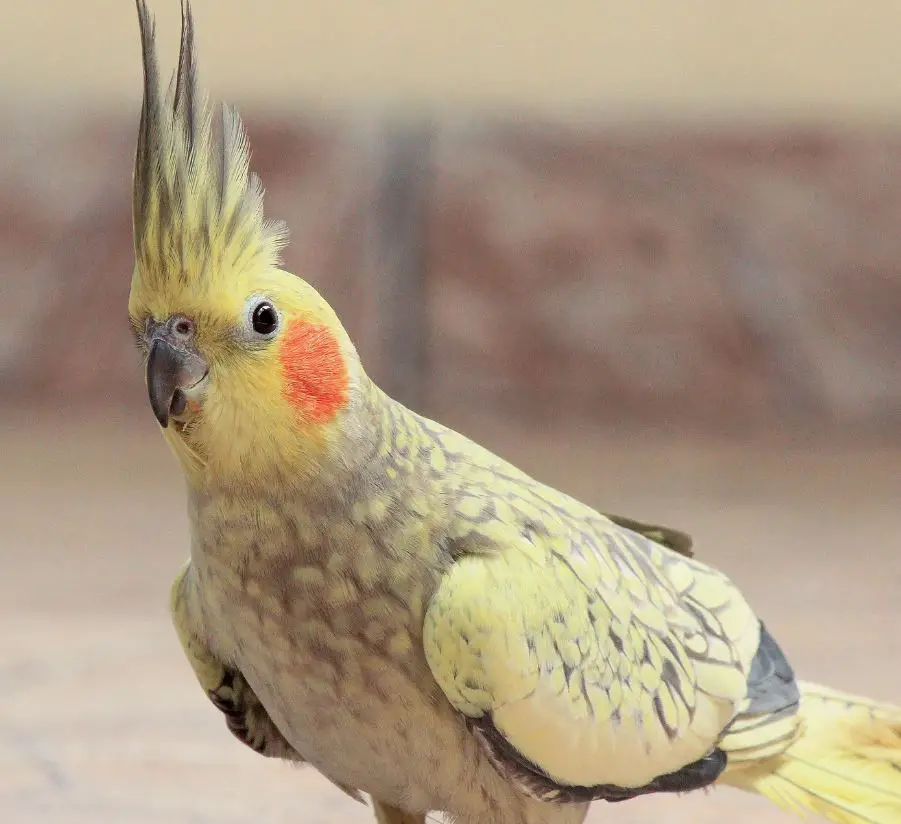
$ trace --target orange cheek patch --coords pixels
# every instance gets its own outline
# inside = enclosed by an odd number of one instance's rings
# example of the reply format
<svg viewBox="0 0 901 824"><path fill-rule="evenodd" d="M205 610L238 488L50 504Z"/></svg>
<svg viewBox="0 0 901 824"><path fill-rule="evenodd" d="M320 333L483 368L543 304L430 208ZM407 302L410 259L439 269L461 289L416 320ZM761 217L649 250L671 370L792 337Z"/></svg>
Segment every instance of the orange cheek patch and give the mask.
<svg viewBox="0 0 901 824"><path fill-rule="evenodd" d="M288 327L283 338L279 355L285 378L284 395L306 420L321 423L330 420L347 402L348 384L346 364L337 339L327 327L295 321Z"/></svg>

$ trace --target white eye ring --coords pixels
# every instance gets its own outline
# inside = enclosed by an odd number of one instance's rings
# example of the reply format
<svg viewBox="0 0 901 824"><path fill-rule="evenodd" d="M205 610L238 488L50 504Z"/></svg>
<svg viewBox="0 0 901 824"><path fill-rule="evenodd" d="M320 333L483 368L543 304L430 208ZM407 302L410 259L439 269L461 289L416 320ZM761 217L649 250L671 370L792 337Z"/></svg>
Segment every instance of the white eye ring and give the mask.
<svg viewBox="0 0 901 824"><path fill-rule="evenodd" d="M264 296L260 295L255 295L248 300L245 315L245 322L248 330L253 338L257 339L268 340L274 337L278 333L281 323L281 316L273 302Z"/></svg>

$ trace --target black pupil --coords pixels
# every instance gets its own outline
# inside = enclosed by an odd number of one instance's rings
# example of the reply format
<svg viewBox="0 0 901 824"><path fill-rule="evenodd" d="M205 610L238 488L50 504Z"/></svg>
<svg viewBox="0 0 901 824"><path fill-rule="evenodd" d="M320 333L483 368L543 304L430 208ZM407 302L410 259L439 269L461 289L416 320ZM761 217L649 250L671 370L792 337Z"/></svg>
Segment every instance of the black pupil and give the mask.
<svg viewBox="0 0 901 824"><path fill-rule="evenodd" d="M253 312L252 319L253 330L259 334L268 334L275 330L277 323L277 315L273 306L267 302L263 302L256 306Z"/></svg>

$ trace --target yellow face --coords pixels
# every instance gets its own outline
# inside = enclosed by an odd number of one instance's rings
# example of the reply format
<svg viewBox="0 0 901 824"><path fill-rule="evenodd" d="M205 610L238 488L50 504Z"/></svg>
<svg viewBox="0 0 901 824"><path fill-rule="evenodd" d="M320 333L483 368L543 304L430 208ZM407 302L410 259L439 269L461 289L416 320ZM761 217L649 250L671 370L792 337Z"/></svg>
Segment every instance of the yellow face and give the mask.
<svg viewBox="0 0 901 824"><path fill-rule="evenodd" d="M310 285L278 268L278 256L287 239L283 225L264 219L262 184L249 168L249 145L239 116L226 106L217 114L197 90L193 25L189 6L183 6L181 47L176 75L165 98L160 93L152 18L143 0L137 0L145 81L134 173L133 220L136 260L129 302L129 316L144 355L149 403L164 435L180 459L190 482L200 485L229 477L233 482L268 476L278 466L295 473L313 465L340 428L334 424L346 408L359 367L352 344L329 306Z"/></svg>
<svg viewBox="0 0 901 824"><path fill-rule="evenodd" d="M327 438L329 427L347 405L351 377L355 370L355 352L329 305L304 281L276 268L249 276L197 280L178 277L146 278L136 269L129 305L130 319L145 360L147 391L152 411L191 476L210 468L219 474L240 466L246 471L256 459L271 461L315 453Z"/></svg>

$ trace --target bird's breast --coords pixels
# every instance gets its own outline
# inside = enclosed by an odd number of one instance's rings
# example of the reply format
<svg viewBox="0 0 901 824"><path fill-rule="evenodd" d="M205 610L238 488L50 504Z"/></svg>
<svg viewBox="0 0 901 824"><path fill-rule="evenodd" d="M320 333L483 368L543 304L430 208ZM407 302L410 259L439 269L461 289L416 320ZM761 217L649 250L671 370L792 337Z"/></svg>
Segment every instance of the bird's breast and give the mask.
<svg viewBox="0 0 901 824"><path fill-rule="evenodd" d="M421 638L424 610L437 584L437 570L427 562L426 531L395 525L387 542L372 529L343 521L298 524L298 518L254 516L257 529L246 529L246 517L237 525L219 519L213 528L197 531L195 560L201 599L215 652L241 670L279 729L304 757L332 779L390 798L432 795L435 770L448 774L447 751L461 752L462 725L442 697L425 662Z"/></svg>

